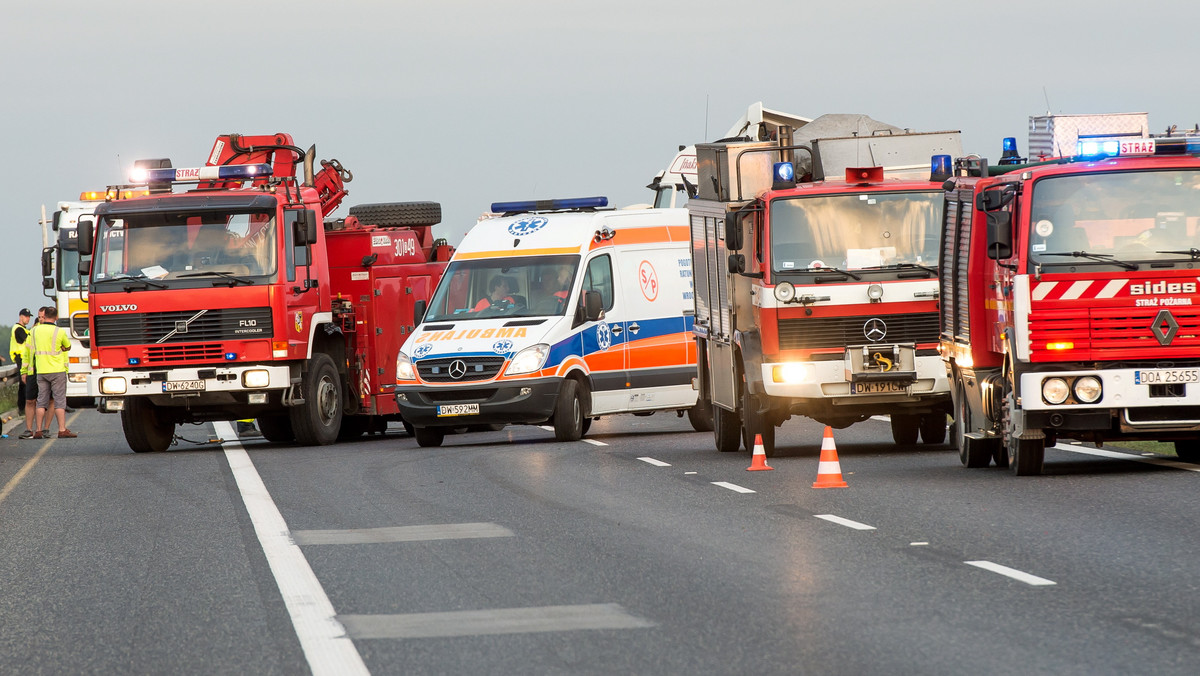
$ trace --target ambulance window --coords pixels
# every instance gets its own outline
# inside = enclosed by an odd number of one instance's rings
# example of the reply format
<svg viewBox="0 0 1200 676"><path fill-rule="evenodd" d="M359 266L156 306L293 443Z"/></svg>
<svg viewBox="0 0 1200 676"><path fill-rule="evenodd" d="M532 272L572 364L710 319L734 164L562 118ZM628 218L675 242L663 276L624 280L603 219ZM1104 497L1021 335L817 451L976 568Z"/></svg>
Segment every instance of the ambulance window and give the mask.
<svg viewBox="0 0 1200 676"><path fill-rule="evenodd" d="M610 257L606 255L601 255L589 261L583 284L584 291L596 291L600 293L602 300L602 306L605 311L611 310L614 302L612 269Z"/></svg>

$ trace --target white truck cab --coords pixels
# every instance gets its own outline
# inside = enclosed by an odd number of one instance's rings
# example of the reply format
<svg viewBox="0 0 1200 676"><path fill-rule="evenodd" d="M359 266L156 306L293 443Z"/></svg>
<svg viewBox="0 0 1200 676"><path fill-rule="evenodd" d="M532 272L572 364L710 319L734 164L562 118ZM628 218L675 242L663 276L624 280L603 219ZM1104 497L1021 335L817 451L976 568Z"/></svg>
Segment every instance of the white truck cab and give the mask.
<svg viewBox="0 0 1200 676"><path fill-rule="evenodd" d="M687 412L694 427L702 431L712 428L707 409L697 408L695 345L692 339L693 299L688 218L686 209L606 209L606 197L492 204L492 211L503 215L481 221L464 236L420 323L398 353L396 395L399 408L421 446L438 446L449 428L482 424L552 424L558 440L579 440L594 417L618 413Z"/></svg>

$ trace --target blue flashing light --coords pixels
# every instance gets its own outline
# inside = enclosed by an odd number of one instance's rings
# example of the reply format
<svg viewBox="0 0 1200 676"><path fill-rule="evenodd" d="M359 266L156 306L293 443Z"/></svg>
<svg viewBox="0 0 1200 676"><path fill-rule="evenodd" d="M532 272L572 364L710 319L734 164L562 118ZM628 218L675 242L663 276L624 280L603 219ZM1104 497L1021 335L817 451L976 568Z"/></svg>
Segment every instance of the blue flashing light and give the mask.
<svg viewBox="0 0 1200 676"><path fill-rule="evenodd" d="M1119 141L1113 140L1080 140L1077 144L1077 155L1085 157L1114 157L1118 155L1120 146Z"/></svg>
<svg viewBox="0 0 1200 676"><path fill-rule="evenodd" d="M1017 152L1017 141L1015 137L1005 137L1003 140L1003 151L1007 152L1010 151Z"/></svg>
<svg viewBox="0 0 1200 676"><path fill-rule="evenodd" d="M514 213L538 211L547 211L577 209L594 209L606 207L608 203L607 197L601 196L594 197L572 198L544 200L533 200L491 203L490 210L497 213Z"/></svg>
<svg viewBox="0 0 1200 676"><path fill-rule="evenodd" d="M950 155L945 154L931 156L931 181L944 181L952 175L952 159Z"/></svg>
<svg viewBox="0 0 1200 676"><path fill-rule="evenodd" d="M128 358L128 364L132 366L135 366L140 364L140 358Z"/></svg>
<svg viewBox="0 0 1200 676"><path fill-rule="evenodd" d="M792 162L778 162L773 164L774 180L786 182L795 180L795 169Z"/></svg>
<svg viewBox="0 0 1200 676"><path fill-rule="evenodd" d="M269 177L273 174L273 167L269 164L257 164L209 166L194 168L152 168L135 167L130 177L132 182L138 184L155 184L190 181L217 180L242 180Z"/></svg>
<svg viewBox="0 0 1200 676"><path fill-rule="evenodd" d="M224 358L229 361L237 360L237 352L224 352Z"/></svg>

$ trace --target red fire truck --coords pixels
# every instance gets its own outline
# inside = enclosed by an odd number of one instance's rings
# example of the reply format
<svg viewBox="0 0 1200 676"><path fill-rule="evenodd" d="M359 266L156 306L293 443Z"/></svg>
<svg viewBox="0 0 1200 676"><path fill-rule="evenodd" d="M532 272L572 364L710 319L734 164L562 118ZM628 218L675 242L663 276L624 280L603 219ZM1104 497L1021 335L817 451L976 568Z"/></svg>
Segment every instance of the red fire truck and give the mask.
<svg viewBox="0 0 1200 676"><path fill-rule="evenodd" d="M440 221L440 204L428 202L359 205L341 220L327 218L347 194L343 184L353 177L335 160L314 165L315 148L299 149L288 134L249 136L219 135L204 168L172 168L169 160L138 161L131 181L148 187L148 196L110 200L96 207L94 221L79 223L80 272L89 275L92 382L101 412L120 412L126 441L135 452L163 451L172 444L176 424L255 418L266 439L316 445L356 436L400 418L394 399L395 355L413 326L414 302L428 299L453 249L431 235L431 226Z"/></svg>
<svg viewBox="0 0 1200 676"><path fill-rule="evenodd" d="M876 415L890 415L893 439L901 444L944 442L950 402L948 384L937 350L937 262L943 200L941 183L949 174L949 153L960 152L959 132L913 133L857 115L826 115L794 129L788 125L758 130L751 138L696 145L699 174L698 195L688 203L691 222L697 352L701 400L713 406L715 444L721 452L749 448L760 434L768 456L774 452L775 428L793 415L804 415L839 429ZM932 155L944 157L945 174L932 181L930 172Z"/></svg>
<svg viewBox="0 0 1200 676"><path fill-rule="evenodd" d="M959 160L947 187L941 267L941 350L953 386L955 442L966 467L986 467L992 460L1022 476L1042 472L1045 449L1062 437L1097 443L1126 439L1172 441L1181 460L1200 461L1200 250L1196 248L1200 210L1200 140L1193 136L1155 137L1138 135L1081 138L1078 155L1027 164L1017 156L1015 139L1005 139L1005 160L995 167L976 157Z"/></svg>

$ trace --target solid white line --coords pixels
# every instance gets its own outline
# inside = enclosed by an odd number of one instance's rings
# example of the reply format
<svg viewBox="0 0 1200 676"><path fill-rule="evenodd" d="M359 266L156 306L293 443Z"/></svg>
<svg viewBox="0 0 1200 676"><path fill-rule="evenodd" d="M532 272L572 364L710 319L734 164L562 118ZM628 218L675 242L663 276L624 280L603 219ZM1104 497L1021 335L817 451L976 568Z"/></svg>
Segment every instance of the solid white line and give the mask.
<svg viewBox="0 0 1200 676"><path fill-rule="evenodd" d="M290 536L300 546L336 544L370 544L427 541L450 539L513 537L514 533L508 529L493 523L460 523L356 529L326 530L309 530L291 531Z"/></svg>
<svg viewBox="0 0 1200 676"><path fill-rule="evenodd" d="M714 485L718 486L741 493L755 493L756 491L727 482L710 482Z"/></svg>
<svg viewBox="0 0 1200 676"><path fill-rule="evenodd" d="M875 530L875 527L840 517L830 514L816 514L815 517L834 523L858 530Z"/></svg>
<svg viewBox="0 0 1200 676"><path fill-rule="evenodd" d="M1095 448L1057 444L1054 449L1088 455L1139 462L1194 472L1200 472L1200 466L1193 464L1162 457L1146 457L1139 455L1109 451Z"/></svg>
<svg viewBox="0 0 1200 676"><path fill-rule="evenodd" d="M619 604L592 604L584 605L439 612L385 615L348 615L341 618L351 635L359 639L400 639L450 637L585 630L601 630L646 628L656 626L653 622L628 614Z"/></svg>
<svg viewBox="0 0 1200 676"><path fill-rule="evenodd" d="M597 440L585 438L581 440L589 444L597 446L607 446L607 444L603 442Z"/></svg>
<svg viewBox="0 0 1200 676"><path fill-rule="evenodd" d="M338 621L332 605L299 547L291 540L288 527L246 452L238 441L228 441L223 444L223 449L266 558L286 606L311 671L315 675L365 674L369 672L342 624ZM237 439L232 426L227 422L215 422L214 427L218 436L224 439Z"/></svg>
<svg viewBox="0 0 1200 676"><path fill-rule="evenodd" d="M639 457L637 459L652 465L662 467L669 467L670 464L648 457Z"/></svg>
<svg viewBox="0 0 1200 676"><path fill-rule="evenodd" d="M1043 578L1015 569L988 561L982 560L978 561L964 561L965 564L973 566L1003 575L1034 586L1039 586L1056 585L1056 582Z"/></svg>

